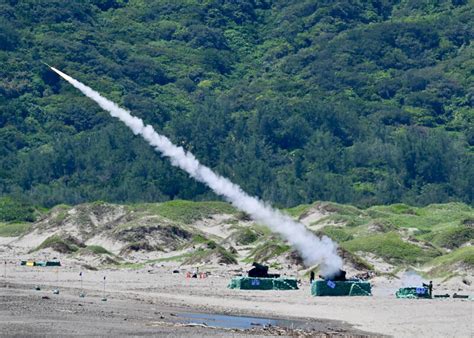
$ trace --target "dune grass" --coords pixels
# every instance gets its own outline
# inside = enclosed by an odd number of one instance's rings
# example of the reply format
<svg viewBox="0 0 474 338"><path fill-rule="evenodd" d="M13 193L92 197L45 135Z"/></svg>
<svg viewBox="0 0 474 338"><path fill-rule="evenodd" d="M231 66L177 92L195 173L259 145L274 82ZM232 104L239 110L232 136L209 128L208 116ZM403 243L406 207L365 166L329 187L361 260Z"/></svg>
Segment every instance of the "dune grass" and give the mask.
<svg viewBox="0 0 474 338"><path fill-rule="evenodd" d="M349 231L348 231L343 228L331 226L326 226L320 230L320 233L325 235L337 242L339 242L337 243L349 241L355 238L354 237Z"/></svg>
<svg viewBox="0 0 474 338"><path fill-rule="evenodd" d="M474 246L469 246L460 248L442 256L435 258L427 264L437 266L441 265L443 266L452 265L458 263L463 263L471 267L474 267Z"/></svg>
<svg viewBox="0 0 474 338"><path fill-rule="evenodd" d="M470 246L466 247L460 248L442 256L436 258L426 264L430 269L426 274L434 277L444 277L446 280L456 275L463 274L467 273L466 269L474 269L474 247Z"/></svg>
<svg viewBox="0 0 474 338"><path fill-rule="evenodd" d="M58 235L52 235L46 239L37 247L30 252L34 252L42 249L51 248L61 253L72 253L77 252L80 248L78 244L66 238L64 238Z"/></svg>
<svg viewBox="0 0 474 338"><path fill-rule="evenodd" d="M302 204L292 208L284 209L283 211L289 215L295 218L297 218L299 217L309 210L313 205L314 204Z"/></svg>
<svg viewBox="0 0 474 338"><path fill-rule="evenodd" d="M236 256L230 252L220 245L216 245L215 247L211 248L199 248L186 258L184 260L183 264L193 264L202 263L213 259L217 259L219 263L230 264L236 264L237 262Z"/></svg>
<svg viewBox="0 0 474 338"><path fill-rule="evenodd" d="M101 246L97 245L89 245L84 248L80 250L83 251L88 251L98 255L102 255L105 254L109 255L114 256L113 254Z"/></svg>
<svg viewBox="0 0 474 338"><path fill-rule="evenodd" d="M334 240L356 258L358 252L372 253L398 267L410 265L429 264L441 272L443 265L449 266L461 262L473 267L473 249L459 247L473 242L474 234L474 208L461 203L434 204L423 207L418 207L401 204L378 206L362 209L352 206L329 202L316 202L285 210L291 216L298 217L314 207L326 212L327 216L315 223L323 226L318 235L326 235ZM218 239L209 237L187 225L217 214L233 215L228 225L232 231L232 238L238 245L248 245L251 250L243 262L261 261L271 261L289 252L291 248L265 226L253 223L251 227L247 227L248 215L240 212L227 203L218 201L210 202L199 202L174 200L162 203L144 203L125 206L127 210L134 212L129 222L117 225L116 230L141 226L159 226L174 235L188 239L185 248L196 245L199 249L192 253L165 258L161 261L190 261L194 257L198 260L205 260L211 256L220 257L225 261L232 262L236 259L235 254L224 249ZM36 250L50 247L62 252L73 253L87 250L99 255L112 254L100 246L84 246L80 243L76 243L73 238L56 236L48 237ZM35 225L31 223L0 223L0 236L9 237L27 233ZM70 208L69 206L56 206L53 220L59 226ZM98 213L108 208L108 204L98 202L91 204ZM334 222L339 226L328 225ZM132 236L128 241L133 242ZM186 233L184 237L179 233Z"/></svg>
<svg viewBox="0 0 474 338"><path fill-rule="evenodd" d="M460 224L461 221L471 216L472 217L474 213L474 209L466 204L460 203L449 203L445 204L434 204L423 207L411 207L401 204L397 204L389 206L376 206L368 209L368 214L374 218L381 218L389 220L394 224L400 227L410 228L427 229L431 230L437 228L447 227Z"/></svg>
<svg viewBox="0 0 474 338"><path fill-rule="evenodd" d="M406 263L411 264L424 263L437 256L441 255L441 252L434 249L423 249L419 246L402 240L398 234L394 232L389 232L389 233L370 235L371 236L357 238L340 244L346 249L354 253L359 251L372 253L389 261L395 263Z"/></svg>
<svg viewBox="0 0 474 338"><path fill-rule="evenodd" d="M227 203L218 201L202 202L198 202L179 200L174 200L162 203L146 203L133 205L132 210L139 211L159 215L170 220L186 224L189 224L202 219L208 218L216 214L236 214L237 210Z"/></svg>
<svg viewBox="0 0 474 338"><path fill-rule="evenodd" d="M424 239L439 247L450 249L454 249L462 246L467 243L474 244L474 228L462 225L445 228L418 236Z"/></svg>
<svg viewBox="0 0 474 338"><path fill-rule="evenodd" d="M263 237L263 233L262 233L257 230L254 229L256 228L243 227L234 232L233 234L236 244L243 245L249 245L256 242L259 238Z"/></svg>
<svg viewBox="0 0 474 338"><path fill-rule="evenodd" d="M0 237L16 237L28 232L28 230L32 227L32 223L1 223L0 221Z"/></svg>
<svg viewBox="0 0 474 338"><path fill-rule="evenodd" d="M250 253L245 259L246 262L250 262L254 261L259 262L265 262L273 258L275 258L289 251L290 251L291 247L285 244L274 241L267 241L254 247Z"/></svg>

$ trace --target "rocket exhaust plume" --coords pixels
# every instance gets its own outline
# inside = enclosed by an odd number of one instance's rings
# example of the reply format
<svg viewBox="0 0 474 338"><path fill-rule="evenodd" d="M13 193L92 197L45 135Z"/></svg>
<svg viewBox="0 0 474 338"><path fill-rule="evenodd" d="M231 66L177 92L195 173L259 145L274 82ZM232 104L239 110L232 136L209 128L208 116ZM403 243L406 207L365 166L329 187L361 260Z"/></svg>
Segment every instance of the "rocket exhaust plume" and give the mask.
<svg viewBox="0 0 474 338"><path fill-rule="evenodd" d="M256 198L248 195L237 185L227 179L216 174L209 168L201 164L191 152L186 152L183 148L175 145L166 137L157 133L151 125L145 125L141 119L133 116L129 112L103 97L97 92L55 68L48 66L56 73L88 97L93 100L103 109L110 113L110 115L119 119L129 127L135 135L140 135L163 156L169 158L173 166L178 167L185 171L193 178L207 185L217 194L223 197L234 206L250 215L253 220L266 225L274 232L279 234L293 247L299 252L307 266L319 264L323 275L328 276L336 274L342 266L342 260L337 254L337 244L325 235L321 238L317 237L302 224L295 221L291 218Z"/></svg>

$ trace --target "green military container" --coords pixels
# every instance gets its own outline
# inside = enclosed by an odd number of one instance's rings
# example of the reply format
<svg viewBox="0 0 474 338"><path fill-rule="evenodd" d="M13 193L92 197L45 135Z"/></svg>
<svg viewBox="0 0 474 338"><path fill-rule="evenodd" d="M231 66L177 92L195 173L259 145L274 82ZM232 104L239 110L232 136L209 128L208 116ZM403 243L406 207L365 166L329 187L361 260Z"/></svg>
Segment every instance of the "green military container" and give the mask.
<svg viewBox="0 0 474 338"><path fill-rule="evenodd" d="M319 280L314 280L311 286L311 294L314 296L371 296L371 285L369 282L359 281L341 281Z"/></svg>
<svg viewBox="0 0 474 338"><path fill-rule="evenodd" d="M29 260L27 261L21 261L20 265L25 266L35 266L44 267L57 266L61 266L61 265L60 261L55 260L53 261L33 261Z"/></svg>
<svg viewBox="0 0 474 338"><path fill-rule="evenodd" d="M229 284L228 288L232 289L253 290L294 290L298 289L297 280L293 278L268 278L246 277L233 277Z"/></svg>
<svg viewBox="0 0 474 338"><path fill-rule="evenodd" d="M395 294L397 298L420 299L418 298L431 298L431 296L428 288L426 287L406 287L404 288L400 288Z"/></svg>

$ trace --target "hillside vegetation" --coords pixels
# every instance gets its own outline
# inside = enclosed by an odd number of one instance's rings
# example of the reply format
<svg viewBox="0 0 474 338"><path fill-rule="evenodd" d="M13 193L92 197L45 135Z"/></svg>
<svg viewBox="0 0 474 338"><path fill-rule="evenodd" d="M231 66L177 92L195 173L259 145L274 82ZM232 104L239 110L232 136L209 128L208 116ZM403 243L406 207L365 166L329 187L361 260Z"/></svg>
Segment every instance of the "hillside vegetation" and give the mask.
<svg viewBox="0 0 474 338"><path fill-rule="evenodd" d="M0 223L0 237L20 236L9 243L9 247L27 248L27 254L35 254L41 257L44 250L52 250L62 256L87 262L94 256L96 266L112 265L134 267L157 263L168 263L174 265L248 264L254 261L268 263L274 268L281 268L289 264L303 268L301 257L278 236L270 232L268 228L250 221L248 217L222 202L203 202L174 201L156 204L117 205L101 202L78 205L74 207L61 205L44 212L35 223ZM411 207L401 204L360 209L351 206L327 202L317 202L312 204L291 209L287 211L319 236L326 235L338 242L345 266L352 273L372 270L384 274L394 274L403 269L415 269L430 276L446 277L474 273L474 209L462 203L435 204L424 207Z"/></svg>
<svg viewBox="0 0 474 338"><path fill-rule="evenodd" d="M172 166L142 141L49 70L42 61L67 72L128 109L198 157L204 163L242 186L246 191L285 208L322 199L364 207L381 204L406 203L414 206L457 201L473 205L474 197L474 172L473 49L472 45L474 12L468 0L413 1L409 0L362 1L266 0L185 0L101 0L79 1L51 0L5 0L0 3L0 196L12 196L18 204L48 207L99 200L131 203L164 201L172 199L216 199L209 190ZM440 245L453 235L438 233L434 242Z"/></svg>

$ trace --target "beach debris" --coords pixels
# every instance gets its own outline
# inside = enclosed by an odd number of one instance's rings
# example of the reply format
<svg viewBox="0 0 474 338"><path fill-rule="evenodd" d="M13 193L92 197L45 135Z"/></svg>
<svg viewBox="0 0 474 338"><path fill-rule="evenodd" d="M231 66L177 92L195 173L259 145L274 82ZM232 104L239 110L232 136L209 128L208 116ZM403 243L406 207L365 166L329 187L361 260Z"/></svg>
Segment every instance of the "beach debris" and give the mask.
<svg viewBox="0 0 474 338"><path fill-rule="evenodd" d="M209 324L203 323L184 323L186 324L181 324L181 326L190 327L194 327L211 328L216 328L212 326L207 325Z"/></svg>

